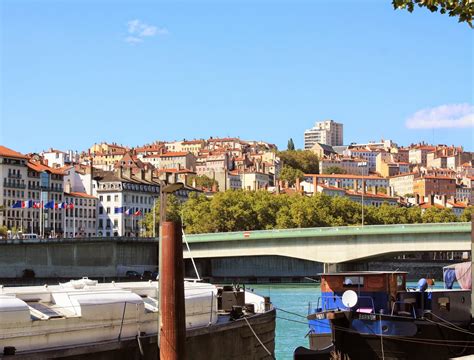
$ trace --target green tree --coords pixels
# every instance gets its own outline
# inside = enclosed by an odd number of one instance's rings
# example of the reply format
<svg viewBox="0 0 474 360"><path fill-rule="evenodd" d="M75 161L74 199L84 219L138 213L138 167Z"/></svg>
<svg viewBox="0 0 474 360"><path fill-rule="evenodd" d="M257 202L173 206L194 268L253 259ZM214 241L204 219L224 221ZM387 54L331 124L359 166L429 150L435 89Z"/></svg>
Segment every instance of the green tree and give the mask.
<svg viewBox="0 0 474 360"><path fill-rule="evenodd" d="M304 173L300 169L296 169L292 167L287 165L283 165L283 167L280 173L279 179L284 181L288 181L289 185L292 186L296 183L296 179L298 179L302 180L304 177Z"/></svg>
<svg viewBox="0 0 474 360"><path fill-rule="evenodd" d="M471 222L473 211L474 213L473 206L469 206L467 207L466 207L460 217L460 221L465 222Z"/></svg>
<svg viewBox="0 0 474 360"><path fill-rule="evenodd" d="M330 166L324 170L323 173L326 174L346 174L347 172L347 171L340 167L336 166Z"/></svg>
<svg viewBox="0 0 474 360"><path fill-rule="evenodd" d="M204 194L191 193L188 200L182 205L182 220L186 233L211 233L217 231L216 223L212 217L211 212L211 199L207 198Z"/></svg>
<svg viewBox="0 0 474 360"><path fill-rule="evenodd" d="M426 209L422 215L422 223L438 223L455 222L460 221L451 209L445 209L447 208L442 209L434 207L429 207L431 208Z"/></svg>
<svg viewBox="0 0 474 360"><path fill-rule="evenodd" d="M6 226L0 226L0 237L5 238L7 237L7 233L8 229Z"/></svg>
<svg viewBox="0 0 474 360"><path fill-rule="evenodd" d="M156 232L155 235L158 236L158 232L160 221L160 205L158 200L155 205L151 212L146 214L144 218L140 223L141 226L145 227L145 236L153 236L153 230L155 229ZM167 196L166 217L166 221L170 221L181 222L181 209L182 205L178 198L171 194ZM156 219L155 227L153 226L153 222L154 218ZM155 217L153 215L155 212Z"/></svg>
<svg viewBox="0 0 474 360"><path fill-rule="evenodd" d="M278 154L283 164L302 171L304 173L308 173L317 174L319 171L319 161L317 155L312 152L308 150L298 150L290 151L288 150L279 152Z"/></svg>
<svg viewBox="0 0 474 360"><path fill-rule="evenodd" d="M400 9L405 9L412 13L416 5L429 9L432 12L439 12L442 14L448 13L452 17L457 17L459 22L467 22L472 28L472 18L474 14L474 2L471 0L392 0L392 4L395 10Z"/></svg>
<svg viewBox="0 0 474 360"><path fill-rule="evenodd" d="M294 143L292 138L291 137L288 141L287 148L287 150L292 151L296 150L295 149Z"/></svg>
<svg viewBox="0 0 474 360"><path fill-rule="evenodd" d="M214 179L212 179L209 177L205 175L199 175L201 176L195 175L197 176L192 176L188 177L187 182L187 186L192 186L194 180L197 188L204 188L211 189L214 185L218 187L218 182Z"/></svg>

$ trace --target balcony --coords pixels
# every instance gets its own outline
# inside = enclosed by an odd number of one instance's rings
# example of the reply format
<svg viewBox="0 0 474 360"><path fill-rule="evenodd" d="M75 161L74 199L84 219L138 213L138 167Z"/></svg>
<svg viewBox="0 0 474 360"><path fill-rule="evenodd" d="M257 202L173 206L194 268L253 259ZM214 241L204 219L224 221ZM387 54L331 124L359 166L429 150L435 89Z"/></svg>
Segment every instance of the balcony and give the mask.
<svg viewBox="0 0 474 360"><path fill-rule="evenodd" d="M21 174L17 174L9 173L8 176L8 178L16 179L20 179L22 178Z"/></svg>
<svg viewBox="0 0 474 360"><path fill-rule="evenodd" d="M21 184L9 182L4 181L3 187L8 188L26 189L26 185L25 184Z"/></svg>

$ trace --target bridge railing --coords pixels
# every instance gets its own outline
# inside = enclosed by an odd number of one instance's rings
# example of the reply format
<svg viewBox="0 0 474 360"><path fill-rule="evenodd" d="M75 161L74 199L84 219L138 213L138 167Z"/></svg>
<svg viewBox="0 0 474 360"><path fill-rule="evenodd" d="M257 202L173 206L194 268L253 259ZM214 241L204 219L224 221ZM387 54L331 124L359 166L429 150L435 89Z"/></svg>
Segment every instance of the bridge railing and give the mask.
<svg viewBox="0 0 474 360"><path fill-rule="evenodd" d="M307 228L284 229L262 230L254 230L233 232L217 233L194 234L186 236L189 242L204 242L259 239L266 238L311 237L342 236L375 235L413 233L435 233L458 232L469 232L471 229L471 222L457 222L455 223L440 223L418 224L373 225L357 226L329 227Z"/></svg>

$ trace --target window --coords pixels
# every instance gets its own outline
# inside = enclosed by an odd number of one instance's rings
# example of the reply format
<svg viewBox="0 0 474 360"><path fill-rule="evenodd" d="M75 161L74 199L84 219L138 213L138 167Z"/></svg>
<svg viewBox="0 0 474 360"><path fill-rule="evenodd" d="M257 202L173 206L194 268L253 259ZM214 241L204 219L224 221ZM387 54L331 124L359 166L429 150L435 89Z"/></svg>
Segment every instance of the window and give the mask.
<svg viewBox="0 0 474 360"><path fill-rule="evenodd" d="M343 286L346 287L353 287L364 286L364 277L362 276L346 276L344 277Z"/></svg>
<svg viewBox="0 0 474 360"><path fill-rule="evenodd" d="M118 219L114 219L114 228L118 228Z"/></svg>
<svg viewBox="0 0 474 360"><path fill-rule="evenodd" d="M107 207L106 210L107 214L108 214L112 213L110 211L110 207Z"/></svg>
<svg viewBox="0 0 474 360"><path fill-rule="evenodd" d="M103 214L103 208L101 205L99 208L99 215Z"/></svg>
<svg viewBox="0 0 474 360"><path fill-rule="evenodd" d="M111 200L111 196L109 195L107 195L107 202L110 202Z"/></svg>
<svg viewBox="0 0 474 360"><path fill-rule="evenodd" d="M118 195L114 195L114 201L117 202L119 201L119 196Z"/></svg>
<svg viewBox="0 0 474 360"><path fill-rule="evenodd" d="M100 202L101 201L103 201L103 197L101 194L99 197Z"/></svg>

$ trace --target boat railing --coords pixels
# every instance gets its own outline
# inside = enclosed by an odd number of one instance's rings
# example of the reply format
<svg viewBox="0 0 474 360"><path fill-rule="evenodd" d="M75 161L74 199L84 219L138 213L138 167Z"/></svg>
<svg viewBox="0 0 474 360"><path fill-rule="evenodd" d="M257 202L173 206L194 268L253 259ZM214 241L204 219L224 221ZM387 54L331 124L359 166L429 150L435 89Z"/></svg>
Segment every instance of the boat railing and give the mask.
<svg viewBox="0 0 474 360"><path fill-rule="evenodd" d="M395 311L395 307L398 303L398 305L403 305L403 307L407 306L411 307L411 313L414 319L415 317L416 319L416 312L414 304L412 303L401 301L396 301L392 303L391 316L393 316ZM410 315L410 313L403 310L399 310L397 313L397 315L403 314L404 315Z"/></svg>
<svg viewBox="0 0 474 360"><path fill-rule="evenodd" d="M342 296L336 295L331 296L319 296L315 308L313 306L313 302L309 302L308 315L312 312L310 311L319 312L333 310L337 309L352 310L343 304L342 300ZM357 305L353 309L360 312L364 309L370 310L369 313L375 313L375 307L373 298L369 296L359 296ZM370 308L365 308L360 305L361 300L368 301ZM331 300L332 304L329 304Z"/></svg>

